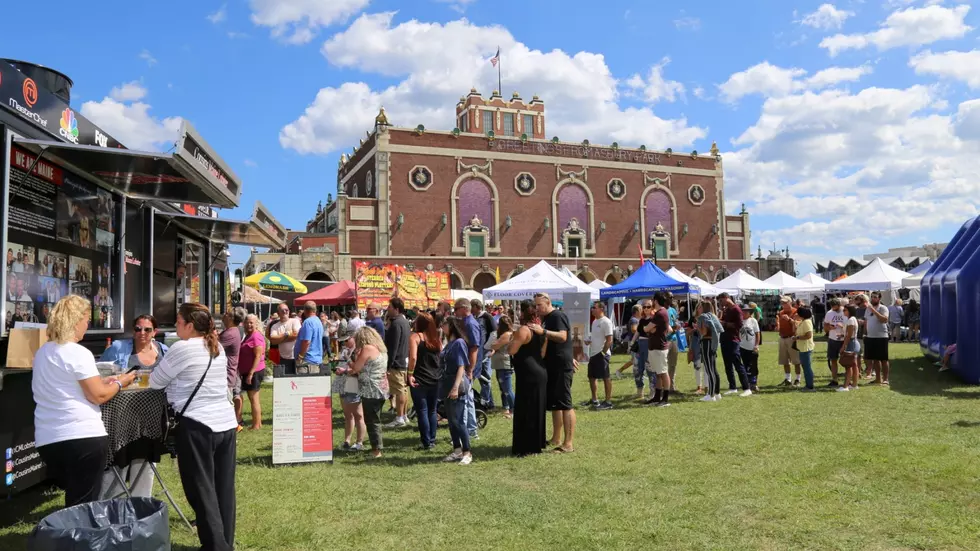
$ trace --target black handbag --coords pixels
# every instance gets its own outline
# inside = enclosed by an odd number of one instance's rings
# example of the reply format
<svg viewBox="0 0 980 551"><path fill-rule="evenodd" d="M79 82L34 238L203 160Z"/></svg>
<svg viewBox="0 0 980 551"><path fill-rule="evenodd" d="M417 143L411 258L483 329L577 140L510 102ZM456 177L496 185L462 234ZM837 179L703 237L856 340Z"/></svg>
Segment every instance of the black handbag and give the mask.
<svg viewBox="0 0 980 551"><path fill-rule="evenodd" d="M172 404L167 403L167 420L164 429L164 439L165 445L172 455L176 455L175 452L176 448L175 445L176 434L181 420L189 405L198 392L204 381L211 366L213 361L213 357L209 359L207 368L195 387L179 414L176 412Z"/></svg>

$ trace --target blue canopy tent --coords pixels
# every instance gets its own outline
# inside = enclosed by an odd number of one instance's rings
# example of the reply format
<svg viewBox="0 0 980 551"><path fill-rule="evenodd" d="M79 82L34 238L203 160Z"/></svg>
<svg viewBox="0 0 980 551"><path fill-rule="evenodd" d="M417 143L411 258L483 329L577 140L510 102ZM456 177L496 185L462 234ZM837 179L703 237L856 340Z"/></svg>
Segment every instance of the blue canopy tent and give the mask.
<svg viewBox="0 0 980 551"><path fill-rule="evenodd" d="M627 279L615 285L600 290L600 299L605 300L620 297L646 297L658 292L668 291L677 294L699 294L698 288L687 283L675 280L650 261L647 261Z"/></svg>
<svg viewBox="0 0 980 551"><path fill-rule="evenodd" d="M913 275L924 274L933 266L933 260L928 260L925 262L920 264L914 268L913 268L908 272Z"/></svg>

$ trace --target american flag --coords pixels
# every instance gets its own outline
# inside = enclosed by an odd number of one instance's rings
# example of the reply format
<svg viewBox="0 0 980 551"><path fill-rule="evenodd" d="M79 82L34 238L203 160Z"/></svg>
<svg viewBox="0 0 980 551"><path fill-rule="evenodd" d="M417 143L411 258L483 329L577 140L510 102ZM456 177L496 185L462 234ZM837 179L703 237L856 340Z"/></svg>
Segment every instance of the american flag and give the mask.
<svg viewBox="0 0 980 551"><path fill-rule="evenodd" d="M490 59L492 66L496 67L499 62L500 54L500 50L498 46L498 49L495 55L495 56Z"/></svg>

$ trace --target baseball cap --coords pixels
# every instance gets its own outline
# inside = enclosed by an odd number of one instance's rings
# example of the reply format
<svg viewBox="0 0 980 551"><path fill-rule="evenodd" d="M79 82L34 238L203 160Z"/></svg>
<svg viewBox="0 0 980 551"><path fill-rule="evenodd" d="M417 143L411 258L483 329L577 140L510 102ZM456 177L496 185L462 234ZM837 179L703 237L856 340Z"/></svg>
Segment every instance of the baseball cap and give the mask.
<svg viewBox="0 0 980 551"><path fill-rule="evenodd" d="M781 303L785 303L792 302L792 299L788 296L782 296L781 295L780 300Z"/></svg>

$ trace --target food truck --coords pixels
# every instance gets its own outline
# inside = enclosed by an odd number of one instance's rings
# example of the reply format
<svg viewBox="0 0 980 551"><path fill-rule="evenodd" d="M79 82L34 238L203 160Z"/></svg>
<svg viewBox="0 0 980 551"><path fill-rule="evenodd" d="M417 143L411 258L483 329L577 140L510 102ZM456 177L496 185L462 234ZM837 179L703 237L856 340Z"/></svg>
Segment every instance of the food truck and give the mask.
<svg viewBox="0 0 980 551"><path fill-rule="evenodd" d="M249 221L217 219L215 208L238 207L243 183L188 122L183 122L174 148L168 153L132 151L70 106L71 79L56 71L27 62L0 59L0 225L6 262L0 264L0 283L6 295L0 305L3 322L0 344L0 442L4 466L0 496L14 494L46 479L44 466L34 447L34 404L31 387L30 357L15 325L43 323L58 299L71 292L92 300L92 321L82 344L99 356L110 340L132 337L132 319L149 312L160 324L160 335L175 328L177 308L186 301L207 304L218 318L229 307L227 249L233 244L267 247L284 247L286 229L258 202Z"/></svg>

